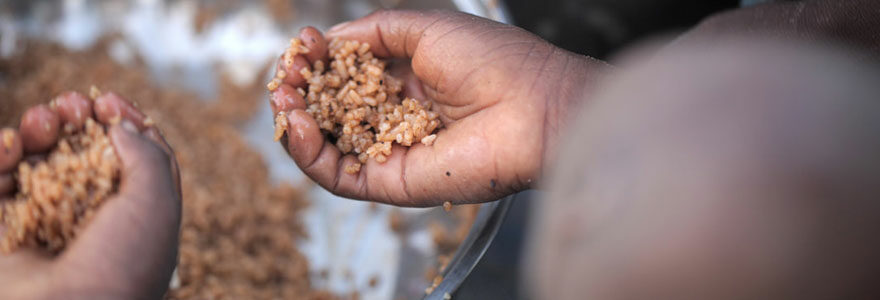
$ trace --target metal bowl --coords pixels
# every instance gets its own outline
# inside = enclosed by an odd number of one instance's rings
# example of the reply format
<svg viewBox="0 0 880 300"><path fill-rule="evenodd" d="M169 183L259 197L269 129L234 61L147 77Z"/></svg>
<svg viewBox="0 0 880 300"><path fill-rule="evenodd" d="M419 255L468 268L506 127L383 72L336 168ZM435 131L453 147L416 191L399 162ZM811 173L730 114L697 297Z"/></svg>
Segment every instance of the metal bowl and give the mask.
<svg viewBox="0 0 880 300"><path fill-rule="evenodd" d="M15 53L17 41L23 38L38 38L57 42L71 49L85 49L106 33L118 33L125 42L111 47L110 56L122 63L137 55L148 65L158 83L179 86L195 91L208 100L216 97L217 85L206 72L225 72L242 85L258 80L267 80L263 68L274 59L300 27L310 25L325 29L336 23L356 18L382 7L426 9L455 9L505 22L510 21L504 9L496 0L373 0L369 1L333 0L265 1L276 4L293 4L282 11L274 11L262 2L246 1L147 0L129 1L90 1L86 0L42 1L21 0L0 2L0 57ZM497 232L510 205L510 199L482 204L468 235L442 274L444 281L428 296L424 289L432 284L423 276L425 268L434 268L436 259L426 220L450 221L450 215L439 209L400 209L408 219L418 220L404 236L391 231L388 219L395 208L384 206L379 207L334 196L319 187L310 192L312 204L302 216L310 238L299 242L299 249L310 259L313 286L341 294L357 291L362 299L442 299L454 293L479 261ZM242 132L269 164L273 180L280 181L302 180L304 176L276 143L272 142L272 115L267 104ZM194 25L198 21L199 7L206 5L217 5L219 13L214 16L215 20L197 32ZM381 279L376 286L367 288L373 278ZM168 76L176 71L183 76Z"/></svg>

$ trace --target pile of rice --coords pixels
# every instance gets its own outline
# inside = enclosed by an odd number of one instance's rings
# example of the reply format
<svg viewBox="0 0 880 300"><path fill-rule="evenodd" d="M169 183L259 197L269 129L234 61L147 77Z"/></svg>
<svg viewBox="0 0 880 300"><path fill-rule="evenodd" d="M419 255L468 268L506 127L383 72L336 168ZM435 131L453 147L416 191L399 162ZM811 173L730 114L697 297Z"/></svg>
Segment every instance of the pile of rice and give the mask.
<svg viewBox="0 0 880 300"><path fill-rule="evenodd" d="M18 167L16 176L18 189L14 199L0 204L0 221L7 231L0 241L0 250L9 253L21 247L33 247L44 248L56 254L65 248L87 224L102 203L116 193L120 171L120 163L113 147L103 127L92 119L88 119L83 130L65 127L64 135L45 160L35 163L21 162Z"/></svg>
<svg viewBox="0 0 880 300"><path fill-rule="evenodd" d="M316 120L321 129L335 138L337 147L343 154L356 153L361 163L365 163L369 157L381 163L391 154L392 142L408 147L419 142L430 147L436 138L434 131L442 125L436 113L431 110L430 102L421 103L413 98L401 98L402 82L386 73L386 62L373 56L369 44L356 41L334 39L329 44L329 67L322 61L314 61L310 67L299 71L308 82L308 91L301 88L296 89L306 100L308 113ZM298 38L293 38L283 57L283 62L289 68L293 63L295 55L309 51ZM280 112L276 122L276 139L280 139L287 127L285 112ZM278 88L287 74L280 70L268 85L270 91ZM346 166L347 173L358 173L361 164Z"/></svg>

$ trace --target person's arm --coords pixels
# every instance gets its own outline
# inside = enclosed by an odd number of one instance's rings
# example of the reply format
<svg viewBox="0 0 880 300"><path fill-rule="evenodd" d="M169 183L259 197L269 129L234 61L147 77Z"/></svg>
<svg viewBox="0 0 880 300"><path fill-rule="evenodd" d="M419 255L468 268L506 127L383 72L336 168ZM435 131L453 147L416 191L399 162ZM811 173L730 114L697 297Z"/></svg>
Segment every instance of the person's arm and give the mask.
<svg viewBox="0 0 880 300"><path fill-rule="evenodd" d="M528 276L537 298L556 299L876 299L880 293L875 281L880 243L874 231L879 226L877 174L880 170L878 135L878 64L862 58L876 56L880 1L817 1L763 5L714 16L668 47L651 49L627 65L582 112L561 155L562 162L550 176L547 196L535 211Z"/></svg>
<svg viewBox="0 0 880 300"><path fill-rule="evenodd" d="M880 2L871 0L851 0L845 1L825 0L823 1L808 1L768 3L730 11L711 16L681 38L681 42L711 43L720 42L732 35L761 35L782 38L811 41L832 42L841 45L854 47L869 51L874 58L880 57Z"/></svg>
<svg viewBox="0 0 880 300"><path fill-rule="evenodd" d="M689 46L675 48L630 65L590 101L588 109L583 110L560 154L562 162L550 176L545 198L538 202L530 239L532 262L527 270L538 299L878 299L880 288L874 283L880 264L880 202L876 201L880 191L880 110L879 65L855 60L849 51L802 43L757 39L734 39L711 47Z"/></svg>

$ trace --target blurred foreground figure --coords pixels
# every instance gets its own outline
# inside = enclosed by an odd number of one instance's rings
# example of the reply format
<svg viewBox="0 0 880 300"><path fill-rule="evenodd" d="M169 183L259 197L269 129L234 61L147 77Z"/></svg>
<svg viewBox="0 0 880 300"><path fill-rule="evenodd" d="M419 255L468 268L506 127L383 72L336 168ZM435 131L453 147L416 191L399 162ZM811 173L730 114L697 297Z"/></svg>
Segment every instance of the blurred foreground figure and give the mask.
<svg viewBox="0 0 880 300"><path fill-rule="evenodd" d="M532 235L531 273L539 299L875 299L880 296L880 287L874 282L880 269L880 95L880 67L876 63L880 35L878 3L865 1L815 1L761 6L717 16L660 51L634 50L626 63L581 110L560 155L558 168L548 178L549 198L544 203Z"/></svg>
<svg viewBox="0 0 880 300"><path fill-rule="evenodd" d="M549 192L532 238L534 280L541 299L748 299L877 298L880 287L873 282L880 267L880 146L880 68L848 58L859 55L806 44L739 38L710 46L685 46L642 61L617 76L583 109L559 158L563 162L549 178Z"/></svg>

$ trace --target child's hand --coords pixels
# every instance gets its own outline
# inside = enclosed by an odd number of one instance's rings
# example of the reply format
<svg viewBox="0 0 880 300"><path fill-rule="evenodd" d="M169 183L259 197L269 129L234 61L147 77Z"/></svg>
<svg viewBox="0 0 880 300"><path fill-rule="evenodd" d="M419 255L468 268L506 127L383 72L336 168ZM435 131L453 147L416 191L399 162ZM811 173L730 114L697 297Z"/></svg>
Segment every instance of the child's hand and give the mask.
<svg viewBox="0 0 880 300"><path fill-rule="evenodd" d="M563 125L569 102L580 98L602 64L562 50L519 28L462 13L443 11L420 12L412 11L379 11L361 19L338 25L329 31L326 38L312 28L304 29L299 36L311 51L295 59L282 86L272 93L272 109L288 111L289 117L288 139L285 146L300 168L321 186L340 196L407 206L433 206L444 202L467 203L490 201L533 186L540 177L548 155L553 155L557 142L557 133ZM438 113L444 125L432 146L417 145L407 148L396 145L385 163L369 160L356 175L345 173L345 166L358 162L355 155L344 155L331 143L326 141L315 120L305 112L306 103L293 89L307 86L298 71L309 62L326 58L326 44L331 37L367 42L376 57L412 59L403 74L405 95L419 99L433 101L433 110Z"/></svg>
<svg viewBox="0 0 880 300"><path fill-rule="evenodd" d="M51 257L34 249L19 249L11 255L0 255L0 299L160 299L166 290L176 262L178 237L181 215L181 201L177 169L173 153L157 130L144 123L148 119L133 106L113 93L106 93L93 102L78 93L66 93L56 98L54 107L43 105L33 107L23 114L21 125L17 130L7 128L0 131L0 198L11 197L15 187L13 172L21 160L42 155L56 144L65 123L79 127L89 118L94 118L100 123L109 127L108 134L122 163L120 190L103 204L91 221L70 245L58 257ZM109 125L117 120L122 120L119 125Z"/></svg>

